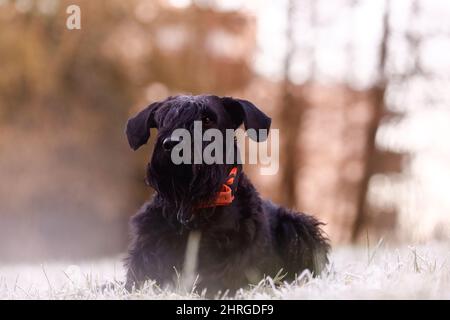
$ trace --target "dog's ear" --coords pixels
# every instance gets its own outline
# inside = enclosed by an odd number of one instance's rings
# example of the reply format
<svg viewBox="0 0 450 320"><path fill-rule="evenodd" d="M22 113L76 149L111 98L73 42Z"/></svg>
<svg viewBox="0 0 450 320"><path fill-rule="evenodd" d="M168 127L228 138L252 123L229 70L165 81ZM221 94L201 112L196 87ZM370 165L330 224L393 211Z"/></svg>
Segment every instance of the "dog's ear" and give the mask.
<svg viewBox="0 0 450 320"><path fill-rule="evenodd" d="M253 140L258 142L265 141L267 138L271 123L271 118L269 117L260 110L252 103L246 100L241 99L237 99L229 97L222 97L221 100L223 105L226 110L230 115L235 125L236 130L243 122L244 124L245 130L255 129L248 132L248 136ZM266 129L265 134L258 131L261 129Z"/></svg>
<svg viewBox="0 0 450 320"><path fill-rule="evenodd" d="M126 126L126 133L130 147L134 150L136 150L143 145L146 144L150 136L150 128L156 128L157 124L154 117L155 112L161 104L160 102L156 102L151 104L146 108L140 112L135 116L129 119Z"/></svg>

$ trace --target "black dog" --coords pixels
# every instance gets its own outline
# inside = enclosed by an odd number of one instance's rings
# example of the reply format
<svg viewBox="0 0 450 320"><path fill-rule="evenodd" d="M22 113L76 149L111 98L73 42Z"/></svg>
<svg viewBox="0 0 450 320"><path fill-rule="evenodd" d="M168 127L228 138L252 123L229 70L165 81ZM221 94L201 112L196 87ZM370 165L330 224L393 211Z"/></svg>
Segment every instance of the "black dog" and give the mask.
<svg viewBox="0 0 450 320"><path fill-rule="evenodd" d="M154 197L132 218L133 239L127 260L127 288L138 287L147 279L151 279L162 285L174 281L174 268L182 271L189 233L193 230L202 232L198 255L199 288L206 288L211 292L227 289L233 291L263 277L276 275L282 268L287 280L292 279L304 269L308 269L317 276L326 263L329 245L320 228L321 223L313 217L283 208L261 198L238 163L224 164L174 164L171 160L171 152L178 142L171 140L171 133L178 128L184 128L192 132L194 121L202 121L204 129L215 128L223 132L227 129L237 129L243 122L246 130L270 129L271 120L255 106L248 101L226 97L222 98L211 95L195 96L176 96L152 104L128 121L126 131L130 146L135 150L147 142L150 136L150 127L159 129L152 158L147 168L147 181L156 191ZM263 135L250 135L256 142L265 139ZM236 142L233 147L237 151Z"/></svg>

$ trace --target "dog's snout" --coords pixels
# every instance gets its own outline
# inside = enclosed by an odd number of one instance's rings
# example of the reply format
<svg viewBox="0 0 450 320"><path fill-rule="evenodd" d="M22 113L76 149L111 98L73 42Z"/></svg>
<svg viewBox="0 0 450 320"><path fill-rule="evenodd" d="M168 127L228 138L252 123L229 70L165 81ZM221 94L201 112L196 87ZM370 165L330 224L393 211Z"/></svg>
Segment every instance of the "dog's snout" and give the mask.
<svg viewBox="0 0 450 320"><path fill-rule="evenodd" d="M163 139L163 144L162 144L165 151L170 151L180 142L176 139L173 139L170 137Z"/></svg>

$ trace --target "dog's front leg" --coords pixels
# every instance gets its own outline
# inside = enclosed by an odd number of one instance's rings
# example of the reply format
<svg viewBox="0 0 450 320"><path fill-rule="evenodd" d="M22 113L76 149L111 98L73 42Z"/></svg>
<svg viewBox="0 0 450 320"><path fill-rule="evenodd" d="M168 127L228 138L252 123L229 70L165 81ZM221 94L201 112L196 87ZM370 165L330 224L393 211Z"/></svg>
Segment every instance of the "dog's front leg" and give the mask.
<svg viewBox="0 0 450 320"><path fill-rule="evenodd" d="M155 264L156 260L152 258L150 248L143 248L138 245L140 239L137 239L130 249L126 260L126 264L128 269L126 279L126 290L131 291L134 287L139 289L146 280L154 280L158 282L161 280L161 276L157 272L158 268Z"/></svg>
<svg viewBox="0 0 450 320"><path fill-rule="evenodd" d="M131 220L131 228L133 240L129 248L126 260L127 275L126 280L126 288L130 291L133 287L140 288L146 280L153 280L160 284L165 280L167 270L161 260L163 259L165 250L163 244L168 241L163 241L164 235L168 233L163 226L168 225L162 219L162 214L155 206L153 201L143 206L143 207Z"/></svg>

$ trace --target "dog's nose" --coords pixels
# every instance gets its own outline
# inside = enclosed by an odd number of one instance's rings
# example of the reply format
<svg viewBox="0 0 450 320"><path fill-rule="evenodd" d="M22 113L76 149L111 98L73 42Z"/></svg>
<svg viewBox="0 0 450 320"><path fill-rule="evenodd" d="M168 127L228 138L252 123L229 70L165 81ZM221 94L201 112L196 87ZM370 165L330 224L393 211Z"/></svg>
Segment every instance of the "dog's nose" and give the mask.
<svg viewBox="0 0 450 320"><path fill-rule="evenodd" d="M163 140L163 144L162 144L165 151L171 151L175 145L176 146L179 142L178 140L171 139L170 137Z"/></svg>

